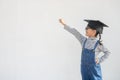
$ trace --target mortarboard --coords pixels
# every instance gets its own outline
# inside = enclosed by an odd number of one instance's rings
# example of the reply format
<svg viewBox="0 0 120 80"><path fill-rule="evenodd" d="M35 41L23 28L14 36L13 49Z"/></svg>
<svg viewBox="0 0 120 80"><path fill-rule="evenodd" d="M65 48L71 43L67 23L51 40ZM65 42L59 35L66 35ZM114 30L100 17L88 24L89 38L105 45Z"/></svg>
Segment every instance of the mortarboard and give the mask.
<svg viewBox="0 0 120 80"><path fill-rule="evenodd" d="M102 22L98 20L83 20L89 23L88 24L87 27L91 27L90 28L95 30L100 34L102 34L103 28L104 27L109 27L107 25Z"/></svg>

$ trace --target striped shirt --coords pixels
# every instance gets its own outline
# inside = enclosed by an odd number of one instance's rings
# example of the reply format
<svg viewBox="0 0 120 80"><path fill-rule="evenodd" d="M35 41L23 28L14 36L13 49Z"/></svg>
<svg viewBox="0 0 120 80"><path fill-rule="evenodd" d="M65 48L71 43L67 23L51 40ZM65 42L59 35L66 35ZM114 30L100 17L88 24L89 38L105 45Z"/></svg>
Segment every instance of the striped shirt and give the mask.
<svg viewBox="0 0 120 80"><path fill-rule="evenodd" d="M95 58L98 58L100 64L102 62L107 58L108 58L108 57L110 53L110 51L102 44L103 45L98 44L95 50ZM74 28L69 27L68 25L64 25L64 29L68 31L69 32L74 35L81 44L83 47L84 42L86 39L86 37L84 36ZM98 40L94 37L90 37L89 39L88 37L85 45L85 48L89 49L93 49L95 45L95 44ZM103 53L104 54L100 56L101 51Z"/></svg>

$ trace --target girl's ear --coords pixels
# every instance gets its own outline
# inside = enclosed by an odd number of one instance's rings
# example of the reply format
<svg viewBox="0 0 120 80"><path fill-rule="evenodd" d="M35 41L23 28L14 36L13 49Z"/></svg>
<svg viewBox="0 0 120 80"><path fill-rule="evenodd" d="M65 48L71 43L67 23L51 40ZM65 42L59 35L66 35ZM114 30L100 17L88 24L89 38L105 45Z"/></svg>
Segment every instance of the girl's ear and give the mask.
<svg viewBox="0 0 120 80"><path fill-rule="evenodd" d="M94 35L96 35L96 30L93 30Z"/></svg>

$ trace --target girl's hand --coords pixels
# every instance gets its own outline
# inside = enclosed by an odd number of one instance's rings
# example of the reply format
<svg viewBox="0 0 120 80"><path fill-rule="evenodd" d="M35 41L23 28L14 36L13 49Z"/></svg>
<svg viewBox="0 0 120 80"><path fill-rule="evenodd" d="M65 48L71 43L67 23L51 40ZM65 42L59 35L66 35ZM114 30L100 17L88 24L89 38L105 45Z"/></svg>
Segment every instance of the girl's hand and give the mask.
<svg viewBox="0 0 120 80"><path fill-rule="evenodd" d="M96 58L95 60L96 64L99 64L99 58Z"/></svg>
<svg viewBox="0 0 120 80"><path fill-rule="evenodd" d="M59 22L63 25L65 25L65 23L63 19L59 19Z"/></svg>

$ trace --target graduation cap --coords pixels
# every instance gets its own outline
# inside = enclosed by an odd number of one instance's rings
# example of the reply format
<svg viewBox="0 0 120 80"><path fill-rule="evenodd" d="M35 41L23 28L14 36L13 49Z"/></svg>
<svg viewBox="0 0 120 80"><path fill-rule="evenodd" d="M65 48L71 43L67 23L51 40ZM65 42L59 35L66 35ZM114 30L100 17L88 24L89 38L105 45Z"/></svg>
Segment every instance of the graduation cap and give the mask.
<svg viewBox="0 0 120 80"><path fill-rule="evenodd" d="M87 28L90 28L95 30L100 34L102 34L103 30L103 27L109 27L107 25L102 22L98 20L83 20L87 22L88 22Z"/></svg>

